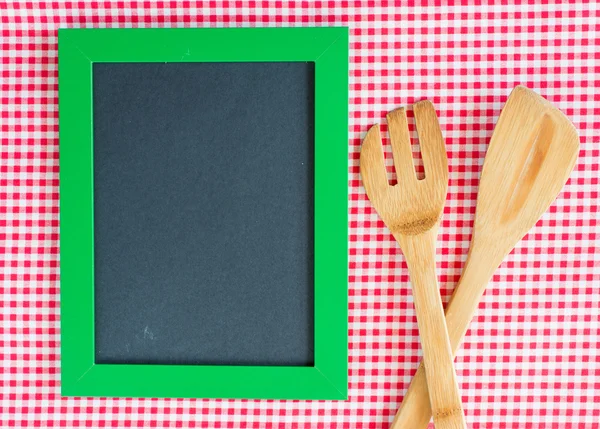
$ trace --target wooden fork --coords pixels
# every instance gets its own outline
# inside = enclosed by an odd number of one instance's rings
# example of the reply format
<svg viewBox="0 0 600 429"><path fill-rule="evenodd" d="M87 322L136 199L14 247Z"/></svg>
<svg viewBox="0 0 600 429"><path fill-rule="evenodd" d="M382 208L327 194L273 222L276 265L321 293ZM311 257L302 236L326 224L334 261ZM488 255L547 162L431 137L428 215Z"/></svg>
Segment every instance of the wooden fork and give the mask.
<svg viewBox="0 0 600 429"><path fill-rule="evenodd" d="M398 184L390 187L386 173L379 127L375 125L368 132L363 142L360 155L360 171L366 192L372 204L399 244L406 259L410 275L428 388L434 423L437 429L466 428L460 396L453 364L453 354L447 330L442 302L438 287L435 268L435 240L446 197L448 178L447 160L444 142L433 105L428 100L414 104L414 113L424 166L425 178L418 181L414 169L406 114L403 108L390 112L387 117L394 162Z"/></svg>

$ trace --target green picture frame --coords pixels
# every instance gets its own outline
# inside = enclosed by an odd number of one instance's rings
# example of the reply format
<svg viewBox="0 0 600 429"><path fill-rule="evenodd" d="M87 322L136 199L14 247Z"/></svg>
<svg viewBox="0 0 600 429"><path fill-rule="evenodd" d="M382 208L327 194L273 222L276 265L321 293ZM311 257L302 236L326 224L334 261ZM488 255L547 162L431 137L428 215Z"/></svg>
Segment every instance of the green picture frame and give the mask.
<svg viewBox="0 0 600 429"><path fill-rule="evenodd" d="M61 248L61 394L67 396L240 398L283 399L347 399L347 325L348 239L347 235L348 109L348 28L237 28L230 29L59 29L60 207ZM92 100L93 62L266 62L270 61L315 62L315 105L314 278L314 367L95 364L94 336L93 104Z"/></svg>

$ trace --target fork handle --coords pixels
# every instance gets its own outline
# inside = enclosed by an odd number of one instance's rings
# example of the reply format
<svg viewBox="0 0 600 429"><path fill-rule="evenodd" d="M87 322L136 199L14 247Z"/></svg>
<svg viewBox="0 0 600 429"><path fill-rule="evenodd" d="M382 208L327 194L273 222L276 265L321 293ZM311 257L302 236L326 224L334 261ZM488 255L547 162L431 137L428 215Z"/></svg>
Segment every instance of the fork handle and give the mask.
<svg viewBox="0 0 600 429"><path fill-rule="evenodd" d="M488 246L478 247L476 241L472 241L470 250L463 271L462 275L446 308L446 320L449 336L454 354L458 350L472 318L476 312L481 298L485 290L486 286L503 259L503 255L493 255ZM426 429L431 418L432 414L427 391L428 387L423 363L421 363L403 399L401 406L397 412L390 429Z"/></svg>
<svg viewBox="0 0 600 429"><path fill-rule="evenodd" d="M408 266L411 281L420 339L423 352L423 362L425 370L431 408L436 429L465 429L466 425L453 362L453 353L447 329L443 306L438 286L435 266L435 244L437 233L437 226L425 232L417 235L408 235L394 234L401 247Z"/></svg>

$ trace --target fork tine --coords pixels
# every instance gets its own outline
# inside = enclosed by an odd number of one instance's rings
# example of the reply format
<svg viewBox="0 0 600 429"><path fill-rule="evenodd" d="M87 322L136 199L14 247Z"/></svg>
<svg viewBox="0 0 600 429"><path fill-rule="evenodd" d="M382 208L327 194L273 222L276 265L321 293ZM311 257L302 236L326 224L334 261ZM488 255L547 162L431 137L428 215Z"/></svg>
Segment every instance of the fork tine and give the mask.
<svg viewBox="0 0 600 429"><path fill-rule="evenodd" d="M384 191L389 185L385 165L381 139L380 134L379 125L377 124L370 128L363 141L360 154L360 171L362 178L363 184L367 192L369 199L373 200L376 195Z"/></svg>
<svg viewBox="0 0 600 429"><path fill-rule="evenodd" d="M396 174L398 183L417 179L414 167L406 113L405 108L399 108L387 114L387 119L393 156Z"/></svg>
<svg viewBox="0 0 600 429"><path fill-rule="evenodd" d="M434 107L430 101L425 100L414 104L414 113L424 167L425 173L425 180L431 177L447 181L448 177L447 155L443 138L436 113Z"/></svg>

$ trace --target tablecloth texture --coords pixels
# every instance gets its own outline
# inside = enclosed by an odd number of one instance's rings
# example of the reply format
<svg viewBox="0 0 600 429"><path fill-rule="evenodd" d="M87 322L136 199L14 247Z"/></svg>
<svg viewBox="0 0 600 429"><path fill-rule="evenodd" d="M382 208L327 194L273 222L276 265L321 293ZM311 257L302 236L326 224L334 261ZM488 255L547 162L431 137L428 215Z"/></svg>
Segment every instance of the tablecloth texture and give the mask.
<svg viewBox="0 0 600 429"><path fill-rule="evenodd" d="M489 140L502 106L514 85L523 84L537 91L565 112L581 133L581 152L575 169L559 198L495 273L455 362L468 423L473 428L597 428L600 418L600 251L598 244L599 164L600 160L600 10L598 2L486 2L479 0L462 4L458 2L292 1L215 1L0 2L0 291L0 427L23 427L387 428L420 360L420 346L407 269L401 251L367 199L359 178L358 157L361 140L370 125L385 120L386 111L427 98L435 103L448 150L450 178L447 202L439 234L438 265L442 296L447 300L459 277L469 246L480 171ZM235 26L346 26L350 27L349 148L349 401L284 401L60 398L60 316L57 40L58 27L231 27ZM386 140L387 163L391 167L390 147Z"/></svg>

